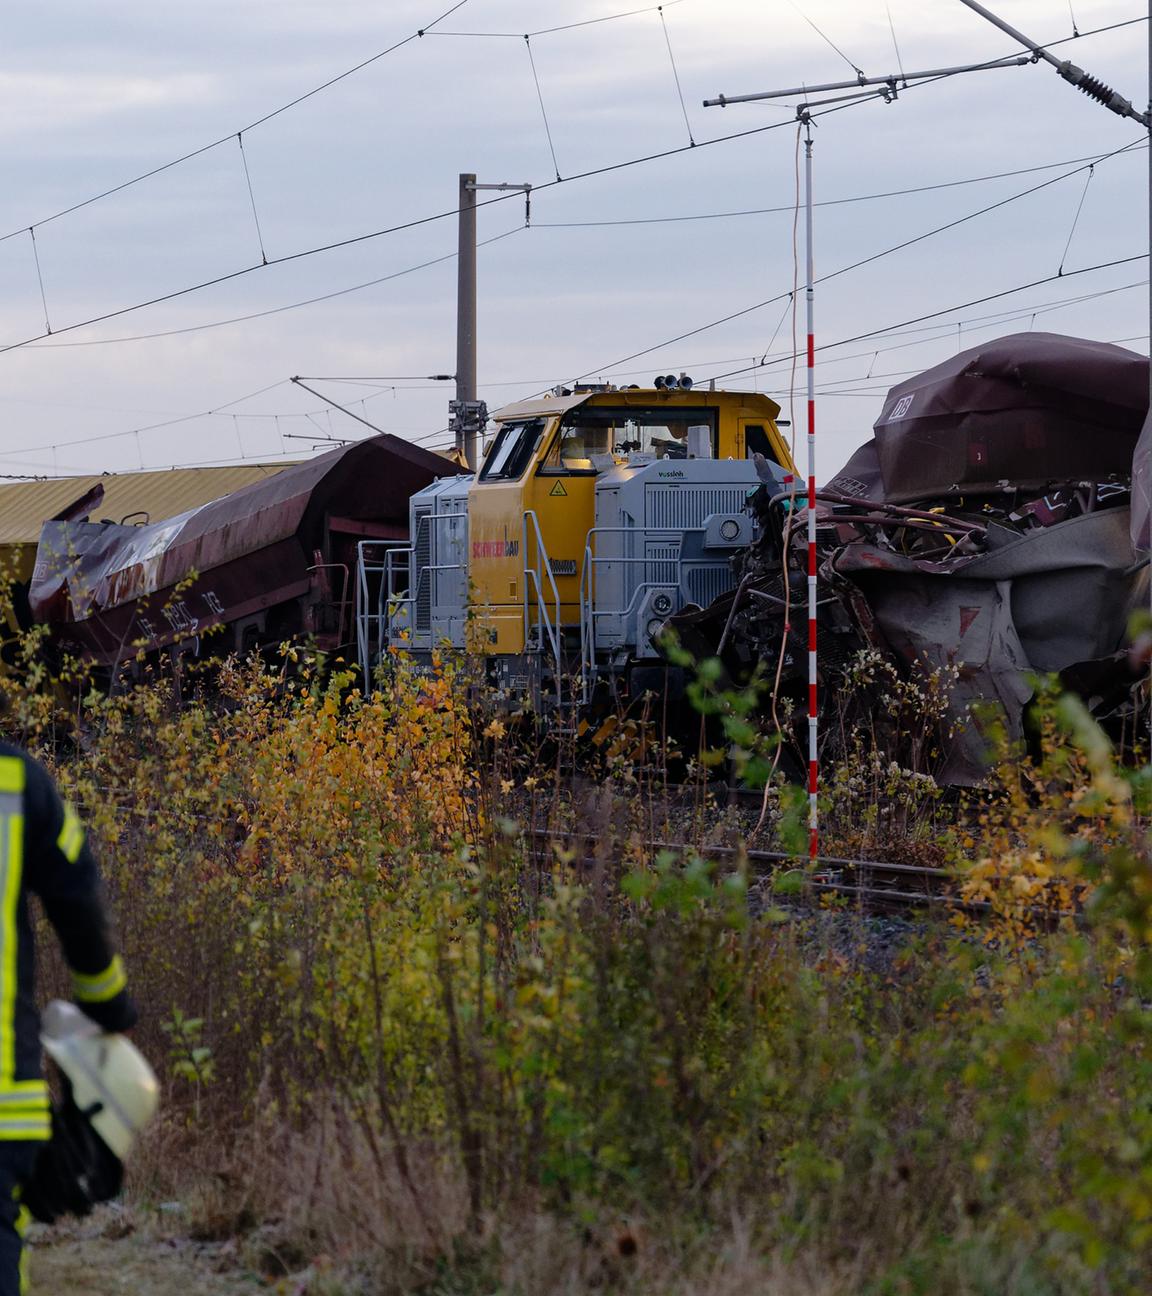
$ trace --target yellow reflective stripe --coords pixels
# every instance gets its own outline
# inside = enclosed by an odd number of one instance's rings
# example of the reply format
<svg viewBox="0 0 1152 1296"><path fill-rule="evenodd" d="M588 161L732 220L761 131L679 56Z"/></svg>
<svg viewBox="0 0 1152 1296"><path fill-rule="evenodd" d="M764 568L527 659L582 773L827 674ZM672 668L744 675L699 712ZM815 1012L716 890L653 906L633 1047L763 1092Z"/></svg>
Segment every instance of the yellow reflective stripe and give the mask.
<svg viewBox="0 0 1152 1296"><path fill-rule="evenodd" d="M36 1112L31 1111L0 1115L0 1134L6 1131L22 1130L31 1128L36 1129L50 1125L50 1113L46 1111Z"/></svg>
<svg viewBox="0 0 1152 1296"><path fill-rule="evenodd" d="M14 1081L4 1086L0 1091L0 1103L20 1099L36 1097L41 1094L47 1094L48 1088L46 1081L41 1078L37 1079Z"/></svg>
<svg viewBox="0 0 1152 1296"><path fill-rule="evenodd" d="M76 998L82 1002L97 1003L109 1001L126 988L126 978L123 966L119 956L114 956L111 963L103 972L90 975L73 972L73 985Z"/></svg>
<svg viewBox="0 0 1152 1296"><path fill-rule="evenodd" d="M51 1126L48 1118L41 1121L27 1121L18 1126L0 1125L0 1142L32 1141L41 1142L49 1140L51 1136Z"/></svg>
<svg viewBox="0 0 1152 1296"><path fill-rule="evenodd" d="M50 1099L47 1084L42 1080L24 1082L25 1087L13 1092L0 1093L0 1120L14 1112L35 1111L43 1111L49 1109Z"/></svg>
<svg viewBox="0 0 1152 1296"><path fill-rule="evenodd" d="M25 768L24 761L19 757L5 756L0 758L0 792L9 793L23 793L25 786Z"/></svg>
<svg viewBox="0 0 1152 1296"><path fill-rule="evenodd" d="M15 1011L18 973L17 960L17 912L21 883L22 861L23 817L20 813L0 815L0 930L0 1090L9 1090L15 1074ZM15 758L0 758L0 771L5 761L10 762Z"/></svg>
<svg viewBox="0 0 1152 1296"><path fill-rule="evenodd" d="M85 833L79 819L70 805L65 802L64 809L64 821L57 839L57 845L69 863L75 863L79 856L85 840Z"/></svg>
<svg viewBox="0 0 1152 1296"><path fill-rule="evenodd" d="M39 1090L15 1094L7 1094L0 1098L0 1120L14 1111L35 1110L47 1110L50 1102L47 1086L43 1082L39 1082Z"/></svg>

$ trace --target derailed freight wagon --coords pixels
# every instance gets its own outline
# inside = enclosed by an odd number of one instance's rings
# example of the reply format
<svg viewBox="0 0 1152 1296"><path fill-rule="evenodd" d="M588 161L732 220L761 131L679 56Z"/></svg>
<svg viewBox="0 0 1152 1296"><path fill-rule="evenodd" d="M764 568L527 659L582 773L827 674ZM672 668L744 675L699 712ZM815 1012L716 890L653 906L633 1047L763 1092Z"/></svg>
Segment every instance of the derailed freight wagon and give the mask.
<svg viewBox="0 0 1152 1296"><path fill-rule="evenodd" d="M876 648L905 672L942 670L956 677L937 773L941 781L965 785L980 781L987 744L977 703L992 704L1011 738L1021 738L1035 673L1057 673L1102 718L1131 733L1143 700L1125 648L1130 614L1147 603L1148 562L1135 553L1130 539L1133 456L1148 407L1148 360L1118 346L1049 334L1021 332L969 350L891 389L870 440L818 494L819 615L818 638L822 706L829 720L844 703L847 670L861 648ZM796 740L806 720L805 523L789 494L767 484L753 498L758 538L737 560L733 590L706 608L687 609L668 624L697 655L719 654L733 677L746 677L758 663L780 671L780 689L791 701ZM839 742L852 722L840 714L824 730Z"/></svg>
<svg viewBox="0 0 1152 1296"><path fill-rule="evenodd" d="M177 516L138 527L82 520L47 522L42 529L29 595L33 618L50 626L55 640L111 674L140 655L167 648L180 653L225 655L304 636L326 651L346 647L354 640L354 584L358 546L363 540L400 544L408 540L408 498L437 478L457 471L451 461L388 434L332 451Z"/></svg>

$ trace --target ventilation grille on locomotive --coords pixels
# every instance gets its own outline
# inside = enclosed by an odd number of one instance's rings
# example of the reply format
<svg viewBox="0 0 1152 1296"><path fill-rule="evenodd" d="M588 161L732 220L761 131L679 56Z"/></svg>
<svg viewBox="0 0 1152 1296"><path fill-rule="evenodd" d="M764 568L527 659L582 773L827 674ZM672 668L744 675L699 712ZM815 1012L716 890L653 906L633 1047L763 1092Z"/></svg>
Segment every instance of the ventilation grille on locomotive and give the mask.
<svg viewBox="0 0 1152 1296"><path fill-rule="evenodd" d="M424 509L413 510L412 522L414 527L412 569L410 575L410 597L414 597L413 610L413 631L416 635L430 631L432 573L428 570L432 562L432 523L430 518L434 505Z"/></svg>
<svg viewBox="0 0 1152 1296"><path fill-rule="evenodd" d="M740 513L745 505L749 487L707 486L673 487L649 484L647 502L650 527L687 530L701 527L708 516L721 513L727 514Z"/></svg>

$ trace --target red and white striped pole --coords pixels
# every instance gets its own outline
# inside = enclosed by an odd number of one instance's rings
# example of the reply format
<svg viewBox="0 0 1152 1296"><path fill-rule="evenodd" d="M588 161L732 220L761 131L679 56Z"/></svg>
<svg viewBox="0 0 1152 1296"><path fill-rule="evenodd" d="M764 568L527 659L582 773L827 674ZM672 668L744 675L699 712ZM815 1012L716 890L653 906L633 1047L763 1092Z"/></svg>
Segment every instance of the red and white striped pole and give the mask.
<svg viewBox="0 0 1152 1296"><path fill-rule="evenodd" d="M807 438L808 460L807 519L808 661L808 774L809 796L809 859L815 863L819 854L818 800L819 779L818 756L817 564L816 543L816 436L815 401L814 287L812 152L811 121L804 113L805 142L806 313L807 317Z"/></svg>

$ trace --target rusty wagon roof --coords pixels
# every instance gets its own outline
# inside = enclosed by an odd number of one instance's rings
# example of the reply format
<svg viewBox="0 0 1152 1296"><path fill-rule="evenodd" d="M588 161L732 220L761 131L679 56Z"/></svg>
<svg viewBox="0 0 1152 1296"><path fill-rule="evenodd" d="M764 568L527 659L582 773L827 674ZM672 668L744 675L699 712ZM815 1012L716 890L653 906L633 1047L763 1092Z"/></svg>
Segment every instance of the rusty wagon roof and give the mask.
<svg viewBox="0 0 1152 1296"><path fill-rule="evenodd" d="M40 481L0 484L0 545L36 544L43 524L98 485L103 487L104 498L94 511L97 517L118 521L137 513L146 513L150 522L182 513L237 490L266 479L293 466L297 460L277 463L253 463L235 466L186 468L65 477Z"/></svg>

